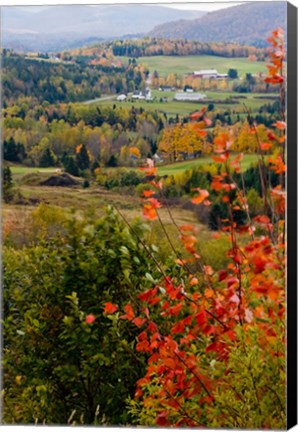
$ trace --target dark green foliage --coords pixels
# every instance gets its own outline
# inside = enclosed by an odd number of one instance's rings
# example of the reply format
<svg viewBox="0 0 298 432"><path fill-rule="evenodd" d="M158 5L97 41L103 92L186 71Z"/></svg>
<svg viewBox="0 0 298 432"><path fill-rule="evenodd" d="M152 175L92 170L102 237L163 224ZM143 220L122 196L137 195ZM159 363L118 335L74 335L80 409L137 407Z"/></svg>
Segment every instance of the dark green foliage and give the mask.
<svg viewBox="0 0 298 432"><path fill-rule="evenodd" d="M65 171L70 174L74 176L79 176L79 171L75 158L71 156L65 156L63 160L63 163Z"/></svg>
<svg viewBox="0 0 298 432"><path fill-rule="evenodd" d="M128 67L101 66L101 65L92 66L87 63L93 58L85 56L74 58L72 63L67 63L63 62L57 63L27 59L22 55L11 52L9 56L4 55L2 63L3 73L2 85L3 87L3 101L6 103L25 96L34 97L41 101L48 101L49 103L82 101L99 97L103 93L107 93L112 94L127 90L127 85L123 86L123 77L125 77L127 82L132 79L137 86L142 84L143 78L139 71L135 70L135 64Z"/></svg>
<svg viewBox="0 0 298 432"><path fill-rule="evenodd" d="M115 155L111 155L111 156L108 162L107 161L107 166L110 167L117 167L118 165L118 161L116 156Z"/></svg>
<svg viewBox="0 0 298 432"><path fill-rule="evenodd" d="M3 156L4 160L16 162L20 162L24 159L26 155L25 150L23 145L19 143L16 143L13 137L10 137L8 141L4 140L3 145Z"/></svg>
<svg viewBox="0 0 298 432"><path fill-rule="evenodd" d="M135 186L139 185L142 181L140 174L136 171L132 170L126 171L128 170L118 170L118 171L114 173L112 172L108 172L106 177L104 181L104 186L108 189L119 188L117 187Z"/></svg>
<svg viewBox="0 0 298 432"><path fill-rule="evenodd" d="M191 174L188 179L183 186L185 193L189 193L191 192L193 188L197 188L198 187L202 189L206 189L210 186L211 178L209 174L205 172L202 172L199 168L191 170Z"/></svg>
<svg viewBox="0 0 298 432"><path fill-rule="evenodd" d="M234 79L238 78L238 71L235 69L231 68L228 70L228 74L229 78Z"/></svg>
<svg viewBox="0 0 298 432"><path fill-rule="evenodd" d="M202 42L199 38L195 38L191 37L186 41L184 37L178 36L183 24L179 23L179 30L177 27L173 32L174 24L170 23L172 31L168 32L167 36L162 35L163 29L163 25L159 26L154 37L146 37L146 39L132 40L128 39L124 41L114 41L112 44L113 55L120 56L134 57L167 55L171 56L184 55L219 55L225 57L247 57L249 52L257 55L260 59L264 59L264 50L255 48L251 46L245 46L234 43L227 43L224 47L222 43L217 43L214 39L212 44ZM153 76L158 78L158 73L154 70ZM135 61L135 57L133 60L129 59L129 65ZM202 23L199 25L193 22L196 27L201 27ZM191 24L186 22L185 24L188 28ZM210 35L210 27L208 31ZM165 28L168 26L165 23Z"/></svg>
<svg viewBox="0 0 298 432"><path fill-rule="evenodd" d="M10 202L13 196L12 187L13 186L11 170L10 170L9 166L7 166L3 168L3 198L5 202Z"/></svg>
<svg viewBox="0 0 298 432"><path fill-rule="evenodd" d="M132 296L136 297L138 291L149 283L143 276L148 273L156 277L155 266L134 235L110 210L106 217L95 223L89 224L73 221L68 228L68 233L64 238L50 239L35 246L18 251L9 248L5 250L4 273L4 317L3 333L5 402L4 407L4 422L33 423L38 419L38 423L55 424L66 424L71 414L75 423L117 425L130 423L125 401L128 396L133 396L135 382L144 373L142 357L134 354L134 347L139 330L134 324L102 314L105 302L117 303L121 307L130 302ZM96 318L92 324L85 323L86 317L92 313ZM134 231L142 237L141 225L134 225Z"/></svg>
<svg viewBox="0 0 298 432"><path fill-rule="evenodd" d="M46 148L41 156L40 161L40 167L50 167L55 166L56 160L55 161L55 156L52 150L48 148Z"/></svg>
<svg viewBox="0 0 298 432"><path fill-rule="evenodd" d="M210 229L214 230L218 230L224 226L228 223L229 213L228 205L218 198L211 206L208 218L208 225ZM237 226L246 224L246 213L242 210L232 210L233 219Z"/></svg>
<svg viewBox="0 0 298 432"><path fill-rule="evenodd" d="M222 225L221 219L223 218L227 218L228 214L227 206L223 203L220 201L213 203L210 209L208 224L209 228L213 230L218 230Z"/></svg>
<svg viewBox="0 0 298 432"><path fill-rule="evenodd" d="M87 150L86 146L84 144L82 145L81 145L79 150L76 154L76 162L79 169L80 170L85 170L89 168L90 166L90 159Z"/></svg>
<svg viewBox="0 0 298 432"><path fill-rule="evenodd" d="M243 173L243 177L245 185L247 190L252 188L256 190L261 197L262 193L262 189L258 166L255 166L248 169ZM280 176L277 174L272 170L268 170L268 172L270 179L270 183L272 187L276 187L279 184L280 180ZM237 179L238 186L242 188L242 180L240 176L239 175L235 175L235 179Z"/></svg>

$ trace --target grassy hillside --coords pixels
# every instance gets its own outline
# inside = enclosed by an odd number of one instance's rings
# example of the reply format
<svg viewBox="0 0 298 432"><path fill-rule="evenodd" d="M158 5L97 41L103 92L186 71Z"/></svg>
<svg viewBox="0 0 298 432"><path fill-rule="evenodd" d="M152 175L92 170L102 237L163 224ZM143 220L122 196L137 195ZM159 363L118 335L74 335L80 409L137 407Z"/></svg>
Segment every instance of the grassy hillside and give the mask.
<svg viewBox="0 0 298 432"><path fill-rule="evenodd" d="M166 75L170 73L185 74L190 73L196 70L205 69L216 69L220 73L227 73L230 68L237 69L240 76L242 76L249 72L251 73L266 72L267 70L265 62L250 61L248 58L230 58L215 56L203 55L205 56L161 56L143 57L138 60L139 63L146 64L152 73L155 69L162 76ZM124 61L126 60L122 57L119 57Z"/></svg>
<svg viewBox="0 0 298 432"><path fill-rule="evenodd" d="M211 156L209 157L202 157L198 159L186 161L179 162L172 164L161 166L158 171L160 175L173 175L197 167L214 162ZM241 166L243 170L248 169L251 165L257 161L257 155L246 154L243 159Z"/></svg>
<svg viewBox="0 0 298 432"><path fill-rule="evenodd" d="M245 94L243 98L237 99L235 104L224 103L225 100L232 98L238 95L234 92L208 91L200 91L207 96L206 100L193 102L189 101L177 101L173 100L174 96L176 92L161 92L157 90L152 91L152 96L156 98L154 101L134 101L116 102L116 96L107 100L100 100L88 101L88 103L95 103L99 106L108 107L116 106L117 107L130 108L134 106L138 108L142 108L147 111L155 111L164 112L168 115L173 116L177 114L182 115L187 115L195 110L199 107L205 106L210 102L215 101L223 101L222 103L218 104L215 103L216 108L234 111L241 114L245 112L243 102L250 109L252 113L257 111L262 105L273 102L270 98L271 94ZM269 98L259 99L260 96L267 97ZM161 101L164 97L167 101Z"/></svg>

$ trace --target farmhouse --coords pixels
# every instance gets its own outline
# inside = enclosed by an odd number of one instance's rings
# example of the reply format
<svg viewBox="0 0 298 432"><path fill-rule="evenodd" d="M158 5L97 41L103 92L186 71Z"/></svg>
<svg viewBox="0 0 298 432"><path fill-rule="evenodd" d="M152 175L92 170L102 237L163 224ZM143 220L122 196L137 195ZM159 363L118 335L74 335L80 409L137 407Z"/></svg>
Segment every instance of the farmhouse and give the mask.
<svg viewBox="0 0 298 432"><path fill-rule="evenodd" d="M181 101L198 101L203 99L207 97L206 96L205 94L197 93L176 93L174 99L174 100Z"/></svg>
<svg viewBox="0 0 298 432"><path fill-rule="evenodd" d="M214 69L209 69L204 70L194 71L192 75L195 77L206 79L215 78L213 79L222 78L227 78L228 76L228 74L220 74Z"/></svg>
<svg viewBox="0 0 298 432"><path fill-rule="evenodd" d="M122 94L117 97L117 101L120 101L121 102L126 100L127 96L124 94Z"/></svg>
<svg viewBox="0 0 298 432"><path fill-rule="evenodd" d="M135 91L132 96L132 99L139 100L152 100L151 93L150 87L149 89L148 87L144 90L146 91Z"/></svg>

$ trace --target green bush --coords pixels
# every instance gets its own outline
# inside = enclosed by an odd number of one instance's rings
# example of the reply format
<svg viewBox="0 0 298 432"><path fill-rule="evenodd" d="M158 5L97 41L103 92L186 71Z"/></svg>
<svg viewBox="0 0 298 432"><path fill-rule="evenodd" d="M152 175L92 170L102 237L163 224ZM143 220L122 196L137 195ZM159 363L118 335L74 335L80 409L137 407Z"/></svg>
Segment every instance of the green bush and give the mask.
<svg viewBox="0 0 298 432"><path fill-rule="evenodd" d="M142 356L135 356L134 347L138 330L134 324L102 314L105 302L115 302L121 307L130 301L131 297L150 283L143 275L154 274L155 268L150 258L124 223L110 210L106 217L91 225L73 220L68 227L67 234L18 251L12 248L4 248L4 320L3 324L4 376L4 423L28 423L65 424L73 412L72 422L88 424L128 424L129 418L125 402L126 398L133 395L135 382L144 373ZM86 324L86 317L92 313L96 318L92 324ZM134 225L134 231L143 236L141 223Z"/></svg>
<svg viewBox="0 0 298 432"><path fill-rule="evenodd" d="M264 201L260 196L257 191L253 188L252 188L248 190L246 197L250 215L253 217L257 215L261 214L264 208Z"/></svg>

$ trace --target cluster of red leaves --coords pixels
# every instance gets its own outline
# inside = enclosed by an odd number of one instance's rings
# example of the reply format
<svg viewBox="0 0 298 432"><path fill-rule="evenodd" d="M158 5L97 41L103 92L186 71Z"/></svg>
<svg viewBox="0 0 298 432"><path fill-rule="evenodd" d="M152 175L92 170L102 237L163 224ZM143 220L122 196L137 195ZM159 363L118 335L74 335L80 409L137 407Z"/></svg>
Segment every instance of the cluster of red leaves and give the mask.
<svg viewBox="0 0 298 432"><path fill-rule="evenodd" d="M150 220L154 220L157 219L158 215L157 213L157 209L161 207L161 205L159 201L156 198L150 197L146 199L143 206L143 214L146 218ZM151 192L154 194L154 191L147 191L146 190L147 194Z"/></svg>
<svg viewBox="0 0 298 432"><path fill-rule="evenodd" d="M273 32L271 36L268 40L271 44L273 48L272 52L270 54L270 65L267 66L268 70L268 75L265 79L265 82L273 84L282 84L284 81L283 68L283 64L285 59L284 38L284 31L279 28Z"/></svg>
<svg viewBox="0 0 298 432"><path fill-rule="evenodd" d="M146 374L136 382L135 398L141 398L146 407L155 407L157 426L173 426L200 427L200 410L214 402L214 392L220 385L218 379L211 377L201 359L200 353L227 365L231 350L239 345L237 327L257 329L260 347L264 346L274 356L284 354L273 351L278 325L283 322L285 311L285 293L284 284L285 248L280 236L274 241L273 231L279 229L284 217L285 205L285 194L281 184L270 191L274 214L278 214L278 218L258 215L245 226L238 227L232 216L232 210L242 209L248 212L245 194L240 191L230 174L234 171L241 172L242 154L232 158L230 152L232 141L229 133L222 133L214 139L214 161L222 164L221 172L213 177L211 188L229 206L230 214L223 229L224 235L229 237L231 246L227 253L230 260L228 266L217 272L210 266L202 263L197 248L198 239L195 227L188 225L179 226L180 238L190 257L177 259L176 263L185 269L188 264L198 264L199 272L189 272L185 280L163 275L159 284L139 294L135 301L137 308L125 304L121 318L130 322L140 329L135 350L148 356ZM270 40L275 49L271 56L268 83L283 83L282 66L284 55L281 30L276 30ZM143 215L152 221L158 217L157 210L161 205L154 196L154 190L144 191ZM200 132L204 134L204 127L209 125L203 109L189 116ZM278 174L283 174L287 168L279 155L276 159L269 158L270 168ZM198 194L191 200L195 204L208 204L209 191L197 188ZM117 305L105 303L104 314L114 314L118 309ZM272 131L268 131L268 140L282 142L281 137ZM284 122L279 121L273 126L283 133L286 127ZM260 143L260 151L270 150L271 142ZM252 234L252 240L238 241L238 236ZM157 380L158 384L154 393L148 391L149 385ZM156 175L156 170L151 167L145 171L148 176ZM196 402L189 412L185 407L195 398ZM262 233L257 237L253 236L255 228L260 228ZM231 202L231 194L236 190L236 204ZM161 185L151 180L151 184L161 190ZM230 376L227 368L225 375ZM252 134L257 132L252 127Z"/></svg>

